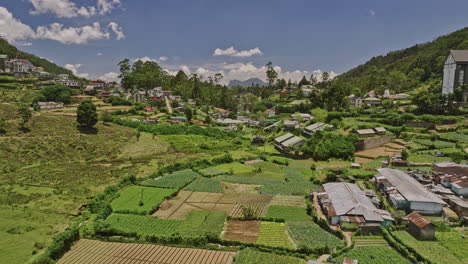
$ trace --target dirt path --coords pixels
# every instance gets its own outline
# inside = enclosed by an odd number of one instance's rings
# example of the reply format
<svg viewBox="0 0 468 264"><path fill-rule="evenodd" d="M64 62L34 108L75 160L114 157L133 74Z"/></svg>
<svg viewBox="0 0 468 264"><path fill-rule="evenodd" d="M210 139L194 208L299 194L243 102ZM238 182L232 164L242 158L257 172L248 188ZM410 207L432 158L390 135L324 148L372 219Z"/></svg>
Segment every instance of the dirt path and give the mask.
<svg viewBox="0 0 468 264"><path fill-rule="evenodd" d="M352 245L352 232L345 232L347 231L343 232L344 236L346 240L347 244L348 247Z"/></svg>
<svg viewBox="0 0 468 264"><path fill-rule="evenodd" d="M172 114L173 112L172 108L170 104L169 98L166 96L165 95L165 99L167 110L168 108L168 113Z"/></svg>
<svg viewBox="0 0 468 264"><path fill-rule="evenodd" d="M315 211L316 209L317 215L318 217L323 219L327 220L326 216L323 213L321 209L319 204L318 203L317 194L315 191L313 194L314 199L313 197L313 203Z"/></svg>
<svg viewBox="0 0 468 264"><path fill-rule="evenodd" d="M321 262L325 263L328 259L330 256L330 254L323 254L325 255L321 255L317 260L317 262Z"/></svg>

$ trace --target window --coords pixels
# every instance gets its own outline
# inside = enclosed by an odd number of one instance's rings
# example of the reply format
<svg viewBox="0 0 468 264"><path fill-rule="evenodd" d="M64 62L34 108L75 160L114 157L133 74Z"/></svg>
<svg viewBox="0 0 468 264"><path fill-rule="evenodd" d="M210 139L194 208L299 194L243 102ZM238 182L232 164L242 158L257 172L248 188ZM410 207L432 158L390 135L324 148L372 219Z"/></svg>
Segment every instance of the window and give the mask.
<svg viewBox="0 0 468 264"><path fill-rule="evenodd" d="M459 86L463 86L464 84L464 77L465 79L464 75L465 71L464 70L460 70L459 75Z"/></svg>

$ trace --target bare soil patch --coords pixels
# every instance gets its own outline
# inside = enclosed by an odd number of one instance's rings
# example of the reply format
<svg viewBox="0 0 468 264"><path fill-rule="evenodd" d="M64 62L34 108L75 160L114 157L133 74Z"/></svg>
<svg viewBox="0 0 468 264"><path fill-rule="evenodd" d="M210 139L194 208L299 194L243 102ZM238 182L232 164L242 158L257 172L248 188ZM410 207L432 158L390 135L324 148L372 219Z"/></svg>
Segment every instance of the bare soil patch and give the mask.
<svg viewBox="0 0 468 264"><path fill-rule="evenodd" d="M373 159L386 156L392 156L396 153L398 153L402 151L400 150L396 150L391 148L383 147L379 147L377 148L371 149L363 151L360 151L355 154L356 156L361 157Z"/></svg>
<svg viewBox="0 0 468 264"><path fill-rule="evenodd" d="M257 212L258 211L259 216L264 214L269 203L273 197L272 195L252 194L226 193L191 192L185 191L180 191L178 195L172 199L163 202L159 210L152 215L165 219L172 219L183 220L191 211L196 210L222 211L229 215L232 213L236 206L243 204L259 204ZM236 214L236 216L243 216Z"/></svg>
<svg viewBox="0 0 468 264"><path fill-rule="evenodd" d="M256 242L258 238L258 234L260 226L260 221L238 221L232 220L227 222L226 229L224 232L223 239L228 240L232 240L252 243Z"/></svg>
<svg viewBox="0 0 468 264"><path fill-rule="evenodd" d="M230 213L230 216L235 217L244 217L244 208L250 208L252 211L252 215L253 217L257 217L264 216L266 213L268 207L268 203L253 203L251 204L236 204L233 209Z"/></svg>
<svg viewBox="0 0 468 264"><path fill-rule="evenodd" d="M269 205L282 206L289 206L302 207L306 207L305 200L303 196L297 196L279 195L274 195Z"/></svg>
<svg viewBox="0 0 468 264"><path fill-rule="evenodd" d="M222 182L223 188L226 194L227 193L243 193L258 194L261 186L261 185L240 184L234 183Z"/></svg>

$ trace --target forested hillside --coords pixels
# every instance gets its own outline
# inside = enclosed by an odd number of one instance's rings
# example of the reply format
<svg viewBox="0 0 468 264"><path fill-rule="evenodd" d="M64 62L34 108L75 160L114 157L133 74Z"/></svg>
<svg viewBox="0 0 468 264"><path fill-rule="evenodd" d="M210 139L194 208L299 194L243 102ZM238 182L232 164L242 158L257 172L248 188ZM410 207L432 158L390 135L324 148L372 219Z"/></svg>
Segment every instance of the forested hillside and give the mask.
<svg viewBox="0 0 468 264"><path fill-rule="evenodd" d="M17 57L23 59L27 59L33 63L37 67L43 67L45 71L55 74L65 74L74 75L71 71L57 65L47 60L25 52L19 50L15 47L7 42L6 40L0 38L0 54L6 54L9 58L13 58Z"/></svg>
<svg viewBox="0 0 468 264"><path fill-rule="evenodd" d="M364 64L357 67L337 77L335 81L347 83L354 91L366 92L372 90L382 91L388 89L397 92L411 91L425 83L433 81L438 82L442 80L443 64L445 59L451 49L468 49L468 27L449 34L442 36L428 43L420 44L401 50L391 52L386 55L375 57Z"/></svg>

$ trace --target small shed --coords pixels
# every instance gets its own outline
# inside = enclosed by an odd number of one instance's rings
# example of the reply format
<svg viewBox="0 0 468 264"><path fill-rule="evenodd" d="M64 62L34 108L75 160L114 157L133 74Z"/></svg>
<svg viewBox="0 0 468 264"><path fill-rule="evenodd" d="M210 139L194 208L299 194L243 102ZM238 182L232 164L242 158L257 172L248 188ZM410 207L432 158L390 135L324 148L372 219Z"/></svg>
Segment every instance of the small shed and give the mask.
<svg viewBox="0 0 468 264"><path fill-rule="evenodd" d="M419 240L434 240L435 238L435 225L418 213L417 212L413 212L407 216L409 221L407 229L409 233Z"/></svg>
<svg viewBox="0 0 468 264"><path fill-rule="evenodd" d="M388 131L383 127L377 127L373 129L375 130L374 131L379 135L383 135Z"/></svg>
<svg viewBox="0 0 468 264"><path fill-rule="evenodd" d="M375 131L372 129L359 129L355 130L355 132L360 138L371 137L375 136Z"/></svg>

